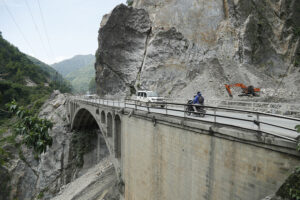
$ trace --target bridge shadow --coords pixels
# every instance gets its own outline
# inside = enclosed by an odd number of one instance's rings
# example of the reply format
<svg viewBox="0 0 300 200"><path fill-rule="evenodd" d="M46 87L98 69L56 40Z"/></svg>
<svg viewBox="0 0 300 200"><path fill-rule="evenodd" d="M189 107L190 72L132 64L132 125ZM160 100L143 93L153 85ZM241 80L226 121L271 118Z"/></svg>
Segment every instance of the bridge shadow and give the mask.
<svg viewBox="0 0 300 200"><path fill-rule="evenodd" d="M99 108L95 109L90 109L88 106L84 107L73 106L74 109L70 112L72 113L71 120L71 129L76 131L85 131L87 132L92 131L96 133L92 142L91 140L89 145L93 145L93 142L97 141L97 153L94 152L93 159L98 162L102 159L101 156L103 156L103 152L108 152L110 159L114 166L118 178L120 178L121 170L121 143L121 117L112 110L107 110ZM105 142L101 142L102 139ZM89 160L86 161L89 162Z"/></svg>
<svg viewBox="0 0 300 200"><path fill-rule="evenodd" d="M81 170L83 174L90 168L94 166L99 163L103 159L109 157L110 153L108 146L108 142L103 130L101 123L97 122L97 119L91 113L91 112L85 109L79 109L74 116L72 125L72 129L76 134L81 133L80 141L84 147L84 149L88 149L88 151L84 152L83 159L83 165ZM105 121L100 121L104 124L105 124ZM102 119L105 120L105 118Z"/></svg>

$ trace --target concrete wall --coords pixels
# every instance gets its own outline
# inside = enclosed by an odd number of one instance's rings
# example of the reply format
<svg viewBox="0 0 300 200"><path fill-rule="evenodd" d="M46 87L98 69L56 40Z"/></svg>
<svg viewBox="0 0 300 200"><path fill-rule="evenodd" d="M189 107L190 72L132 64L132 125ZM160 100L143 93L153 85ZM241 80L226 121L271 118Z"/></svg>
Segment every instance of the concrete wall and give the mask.
<svg viewBox="0 0 300 200"><path fill-rule="evenodd" d="M154 126L154 122L133 116L129 117L124 115L122 118L122 173L125 184L125 200L160 200L158 199L182 200L204 199L211 200L257 200L275 192L280 186L295 167L300 165L299 157L284 153L253 145L221 138L205 134L196 133L187 129L178 128L165 124L158 123Z"/></svg>

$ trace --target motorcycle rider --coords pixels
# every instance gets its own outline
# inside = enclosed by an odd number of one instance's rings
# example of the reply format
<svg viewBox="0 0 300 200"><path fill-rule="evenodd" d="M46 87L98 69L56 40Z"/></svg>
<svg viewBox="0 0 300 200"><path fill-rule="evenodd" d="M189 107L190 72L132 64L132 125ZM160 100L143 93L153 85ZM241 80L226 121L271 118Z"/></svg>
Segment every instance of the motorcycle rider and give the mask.
<svg viewBox="0 0 300 200"><path fill-rule="evenodd" d="M204 98L201 93L200 90L195 97L193 101L193 106L194 104L193 109L194 107L194 112L198 112L197 107L200 107L196 105L199 104L203 106L204 104Z"/></svg>

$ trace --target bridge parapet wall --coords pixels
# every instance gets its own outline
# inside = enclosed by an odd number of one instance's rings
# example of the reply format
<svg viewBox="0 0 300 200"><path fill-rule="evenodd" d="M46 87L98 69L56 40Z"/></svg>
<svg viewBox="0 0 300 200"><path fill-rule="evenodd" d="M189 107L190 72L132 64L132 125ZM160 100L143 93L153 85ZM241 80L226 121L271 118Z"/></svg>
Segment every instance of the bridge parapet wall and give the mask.
<svg viewBox="0 0 300 200"><path fill-rule="evenodd" d="M167 117L157 114L151 114L141 111L127 111L132 114L123 116L122 121L122 174L125 184L125 199L170 199L174 200L191 199L206 199L221 200L236 199L251 200L260 199L276 191L295 167L300 165L300 154L294 149L295 144L267 136L263 137L257 134L250 133L240 129L233 129L215 126L210 123L202 123L190 121L183 121L179 118Z"/></svg>

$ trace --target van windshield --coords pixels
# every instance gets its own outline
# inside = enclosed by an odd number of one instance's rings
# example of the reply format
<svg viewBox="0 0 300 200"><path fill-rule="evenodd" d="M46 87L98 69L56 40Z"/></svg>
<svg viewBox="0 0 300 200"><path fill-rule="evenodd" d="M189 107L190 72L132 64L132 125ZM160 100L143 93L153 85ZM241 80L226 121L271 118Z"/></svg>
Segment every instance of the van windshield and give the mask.
<svg viewBox="0 0 300 200"><path fill-rule="evenodd" d="M151 92L146 95L149 97L158 97L158 94L155 92Z"/></svg>

